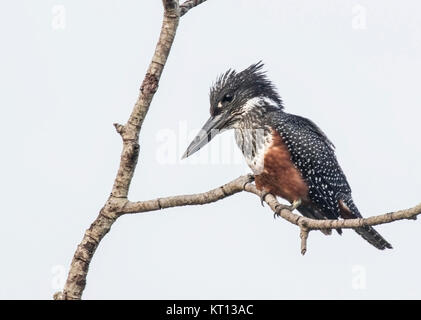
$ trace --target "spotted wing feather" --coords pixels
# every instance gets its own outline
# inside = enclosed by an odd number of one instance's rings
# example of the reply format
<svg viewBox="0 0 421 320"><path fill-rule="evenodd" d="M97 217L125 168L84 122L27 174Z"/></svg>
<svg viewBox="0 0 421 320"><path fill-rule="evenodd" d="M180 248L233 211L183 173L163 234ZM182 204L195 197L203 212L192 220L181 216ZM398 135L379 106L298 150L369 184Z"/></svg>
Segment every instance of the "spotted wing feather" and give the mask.
<svg viewBox="0 0 421 320"><path fill-rule="evenodd" d="M341 193L347 195L351 193L351 189L343 172L339 165L334 152L334 147L332 143L322 131L311 121L305 118L290 114L276 121L276 129L281 136L290 151L291 158L295 165L300 171L307 183L309 188L309 198L320 210L324 214L326 218L333 219L339 218L340 214L338 203L338 197Z"/></svg>

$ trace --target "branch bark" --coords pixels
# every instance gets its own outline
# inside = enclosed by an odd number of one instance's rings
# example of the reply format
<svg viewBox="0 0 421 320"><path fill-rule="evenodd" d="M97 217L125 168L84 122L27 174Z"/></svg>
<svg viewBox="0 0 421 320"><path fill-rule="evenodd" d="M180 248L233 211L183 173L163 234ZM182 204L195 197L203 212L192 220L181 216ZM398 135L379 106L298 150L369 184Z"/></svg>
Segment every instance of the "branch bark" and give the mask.
<svg viewBox="0 0 421 320"><path fill-rule="evenodd" d="M187 13L189 10L197 6L206 1L207 0L187 0L189 1L185 1L180 7L180 17Z"/></svg>

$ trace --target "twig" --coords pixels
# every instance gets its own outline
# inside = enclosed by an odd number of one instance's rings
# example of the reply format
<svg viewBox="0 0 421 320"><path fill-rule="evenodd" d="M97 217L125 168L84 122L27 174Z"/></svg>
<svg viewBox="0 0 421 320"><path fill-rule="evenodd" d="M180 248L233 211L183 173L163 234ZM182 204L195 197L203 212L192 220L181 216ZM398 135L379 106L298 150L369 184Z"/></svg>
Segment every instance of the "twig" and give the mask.
<svg viewBox="0 0 421 320"><path fill-rule="evenodd" d="M300 231L301 247L301 254L304 256L307 250L307 241L309 233L309 229L308 229L304 227L300 227Z"/></svg>
<svg viewBox="0 0 421 320"><path fill-rule="evenodd" d="M197 6L206 1L207 0L189 0L180 5L180 17L187 13L189 10Z"/></svg>

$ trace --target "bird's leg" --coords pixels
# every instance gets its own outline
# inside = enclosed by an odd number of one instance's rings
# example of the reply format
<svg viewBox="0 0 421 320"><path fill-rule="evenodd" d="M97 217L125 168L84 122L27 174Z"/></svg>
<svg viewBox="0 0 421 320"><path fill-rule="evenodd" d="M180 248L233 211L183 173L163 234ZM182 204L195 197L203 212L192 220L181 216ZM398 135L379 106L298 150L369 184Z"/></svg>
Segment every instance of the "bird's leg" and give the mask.
<svg viewBox="0 0 421 320"><path fill-rule="evenodd" d="M292 204L291 205L287 205L279 204L276 208L276 210L274 214L274 218L280 217L280 213L282 209L286 209L292 212L293 211L297 208L302 204L302 200L300 198L295 200L294 200Z"/></svg>

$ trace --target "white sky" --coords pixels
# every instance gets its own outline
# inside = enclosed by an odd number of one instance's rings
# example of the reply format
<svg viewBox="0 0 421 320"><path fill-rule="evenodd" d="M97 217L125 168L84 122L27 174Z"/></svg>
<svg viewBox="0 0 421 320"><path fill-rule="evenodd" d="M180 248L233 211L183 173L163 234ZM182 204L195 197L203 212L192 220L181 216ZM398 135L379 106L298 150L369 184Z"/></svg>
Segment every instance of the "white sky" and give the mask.
<svg viewBox="0 0 421 320"><path fill-rule="evenodd" d="M208 90L216 76L230 67L241 69L261 59L284 100L287 111L310 118L322 128L337 147L337 155L353 189L354 199L364 216L410 207L421 201L420 129L421 37L420 3L416 1L283 0L263 1L209 0L182 18L173 48L157 93L141 133L141 155L130 193L132 200L206 191L249 171L234 149L232 132L224 133L187 162L179 160L191 137L207 118L209 113ZM2 204L0 298L24 298L49 299L63 280L77 245L109 194L120 156L121 140L112 127L113 122L125 122L135 101L158 36L162 15L161 1L72 0L50 1L17 0L0 2L0 103L1 117L0 136L3 153L0 167ZM257 196L243 193L213 204L121 217L101 243L91 264L84 298L274 299L289 298L421 298L421 261L417 250L421 239L420 222L403 221L376 228L395 246L392 251L377 251L351 231L327 237L319 232L311 232L306 256L300 256L298 228L279 219L275 221L270 210L262 207ZM54 5L64 5L66 15L65 28L61 29L53 20L61 8ZM167 141L175 146L169 158L162 157Z"/></svg>

